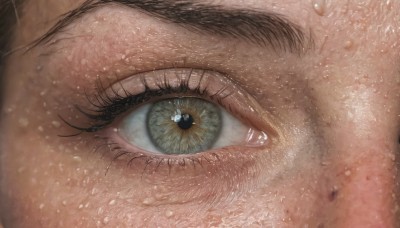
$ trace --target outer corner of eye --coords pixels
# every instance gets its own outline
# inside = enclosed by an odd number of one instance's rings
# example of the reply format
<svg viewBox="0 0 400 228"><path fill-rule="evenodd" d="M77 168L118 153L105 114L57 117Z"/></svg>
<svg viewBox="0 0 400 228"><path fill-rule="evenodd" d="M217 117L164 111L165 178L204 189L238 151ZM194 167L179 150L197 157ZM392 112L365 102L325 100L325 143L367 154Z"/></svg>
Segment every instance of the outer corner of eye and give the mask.
<svg viewBox="0 0 400 228"><path fill-rule="evenodd" d="M214 103L201 98L187 97L180 97L178 98L166 99L144 105L128 114L121 122L119 127L121 136L131 145L149 152L154 153L168 155L184 155L193 154L224 147L241 145L251 147L262 146L266 144L268 140L267 134L245 124L220 106Z"/></svg>

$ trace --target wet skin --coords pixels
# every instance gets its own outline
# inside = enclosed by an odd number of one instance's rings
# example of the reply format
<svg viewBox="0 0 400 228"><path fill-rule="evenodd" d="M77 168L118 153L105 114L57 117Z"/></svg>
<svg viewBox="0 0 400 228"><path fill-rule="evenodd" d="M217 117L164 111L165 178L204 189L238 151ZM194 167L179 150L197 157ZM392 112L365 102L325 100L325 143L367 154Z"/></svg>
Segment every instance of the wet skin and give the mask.
<svg viewBox="0 0 400 228"><path fill-rule="evenodd" d="M301 50L291 51L247 41L194 31L131 8L116 4L104 5L81 17L46 44L40 44L29 51L17 51L7 59L5 100L1 118L1 219L4 227L58 227L205 226L320 227L396 227L400 226L399 197L400 182L398 170L400 94L400 19L400 1L318 1L314 4L309 1L235 0L222 0L217 2L225 7L278 13L299 26L304 32L307 41ZM131 148L113 129L119 128L123 115L100 132L82 134L72 137L59 137L77 132L62 121L60 117L87 126L87 120L74 106L92 108L86 97L95 94L95 85L99 78L107 85L118 85L119 81L155 70L162 75L165 69L175 72L181 69L210 69L210 79L228 86L236 85L243 94L226 102L233 107L233 115L238 117L250 128L254 127L268 134L268 144L260 146L235 145L195 154L196 159L180 159L173 155L157 155L156 160L123 156L103 145L111 138L122 147ZM14 48L23 47L42 35L55 24L60 15L80 5L82 1L28 0L24 6L13 44ZM138 90L136 84L126 83L126 87Z"/></svg>

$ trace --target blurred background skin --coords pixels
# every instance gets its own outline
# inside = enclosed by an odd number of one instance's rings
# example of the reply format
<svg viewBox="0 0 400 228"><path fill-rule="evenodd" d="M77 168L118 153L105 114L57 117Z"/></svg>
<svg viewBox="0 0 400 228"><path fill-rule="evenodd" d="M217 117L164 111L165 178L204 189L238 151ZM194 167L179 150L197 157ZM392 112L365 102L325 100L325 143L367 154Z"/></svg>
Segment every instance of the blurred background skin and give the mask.
<svg viewBox="0 0 400 228"><path fill-rule="evenodd" d="M12 37L11 50L18 50L7 56L2 74L4 87L1 120L1 219L4 227L103 227L205 226L320 227L400 227L398 156L399 155L400 71L400 2L396 1L270 0L236 0L202 1L205 5L221 5L225 9L245 9L279 14L301 28L307 41L301 50L292 52L268 45L261 47L251 42L194 31L120 4L106 4L77 19L49 43L39 45L26 52L24 48L51 28L63 14L79 6L83 1L27 0L19 9L19 19ZM64 138L58 136L72 130L57 115L84 122L73 105L89 106L82 92L92 93L96 78L100 77L112 84L129 75L159 69L184 67L224 72L256 100L272 143L263 149L214 149L223 159L206 162L201 169L194 170L193 166L175 167L168 174L168 166L162 166L156 171L147 173L142 163L129 167L122 161L110 162L114 159L105 152L93 153L93 135L87 133L76 137Z"/></svg>

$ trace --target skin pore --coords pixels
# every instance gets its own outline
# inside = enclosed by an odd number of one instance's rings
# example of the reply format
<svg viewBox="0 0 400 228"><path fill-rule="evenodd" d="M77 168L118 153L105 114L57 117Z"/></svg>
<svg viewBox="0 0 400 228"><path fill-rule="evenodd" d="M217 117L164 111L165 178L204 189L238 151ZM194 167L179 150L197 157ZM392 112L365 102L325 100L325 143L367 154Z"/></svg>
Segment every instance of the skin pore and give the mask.
<svg viewBox="0 0 400 228"><path fill-rule="evenodd" d="M231 36L187 26L141 9L116 3L103 4L81 15L48 39L29 49L24 48L48 32L64 14L80 6L85 1L27 0L23 6L11 49L17 49L6 61L4 99L1 116L0 217L4 227L171 227L253 226L270 227L396 227L400 225L398 155L399 145L400 46L399 1L348 1L236 0L202 1L205 6L219 6L227 11L238 10L277 15L304 35L298 49L284 48L277 42L260 42L240 36ZM88 128L92 120L77 109L94 110L98 101L94 97L109 95L138 94L144 91L143 79L155 90L159 81L177 85L176 75L182 75L191 89L204 86L211 91L202 98L211 100L240 120L249 128L264 132L269 137L265 145L249 146L244 142L183 157L140 152L121 137L119 129L133 109L126 110L100 131L80 133L70 125ZM216 102L211 95L223 95L223 91L232 91Z"/></svg>

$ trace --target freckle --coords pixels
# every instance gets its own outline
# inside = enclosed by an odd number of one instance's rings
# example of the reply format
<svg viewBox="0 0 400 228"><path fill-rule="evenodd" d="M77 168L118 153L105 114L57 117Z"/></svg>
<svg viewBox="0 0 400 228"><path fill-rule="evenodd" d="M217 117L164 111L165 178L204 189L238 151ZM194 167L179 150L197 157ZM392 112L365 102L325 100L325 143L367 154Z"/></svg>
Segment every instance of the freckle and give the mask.
<svg viewBox="0 0 400 228"><path fill-rule="evenodd" d="M116 200L111 200L109 203L109 205L115 205L116 204Z"/></svg>
<svg viewBox="0 0 400 228"><path fill-rule="evenodd" d="M20 118L18 122L19 122L20 126L25 127L26 127L30 124L29 123L28 119L24 118Z"/></svg>
<svg viewBox="0 0 400 228"><path fill-rule="evenodd" d="M173 211L169 210L167 210L165 214L167 218L168 217L169 218L173 216L174 215Z"/></svg>

